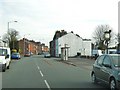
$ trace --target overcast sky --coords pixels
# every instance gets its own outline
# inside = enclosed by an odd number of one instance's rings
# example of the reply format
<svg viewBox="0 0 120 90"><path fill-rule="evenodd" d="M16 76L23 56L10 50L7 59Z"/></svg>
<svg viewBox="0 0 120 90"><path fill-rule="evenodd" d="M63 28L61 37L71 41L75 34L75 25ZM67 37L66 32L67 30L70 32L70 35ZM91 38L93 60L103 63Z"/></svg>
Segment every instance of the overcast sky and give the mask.
<svg viewBox="0 0 120 90"><path fill-rule="evenodd" d="M24 34L26 38L35 40L36 41L40 41L46 44L47 45L49 45L49 41L51 41L54 35L56 30L65 30L68 32L72 31L76 34L78 34L83 38L88 38L88 39L92 38L92 34L94 31L97 25L106 24L110 25L113 29L115 33L116 32L118 31L118 1L120 0L0 0L0 36L1 36L7 32L7 23L11 21L18 21L17 23L13 22L10 23L10 28L13 28L20 32L20 38L24 38Z"/></svg>

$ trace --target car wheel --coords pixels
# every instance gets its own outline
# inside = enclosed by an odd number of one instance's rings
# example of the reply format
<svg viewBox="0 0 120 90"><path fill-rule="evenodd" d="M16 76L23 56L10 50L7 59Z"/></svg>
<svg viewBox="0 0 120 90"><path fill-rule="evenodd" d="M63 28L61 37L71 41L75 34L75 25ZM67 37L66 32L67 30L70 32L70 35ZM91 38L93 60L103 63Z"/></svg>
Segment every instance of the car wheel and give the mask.
<svg viewBox="0 0 120 90"><path fill-rule="evenodd" d="M91 76L92 82L92 83L96 84L97 82L96 77L94 73L93 72Z"/></svg>
<svg viewBox="0 0 120 90"><path fill-rule="evenodd" d="M7 66L7 69L11 68L9 67L11 66Z"/></svg>
<svg viewBox="0 0 120 90"><path fill-rule="evenodd" d="M4 72L7 70L5 69L1 70Z"/></svg>
<svg viewBox="0 0 120 90"><path fill-rule="evenodd" d="M117 90L116 87L116 83L114 78L113 77L110 81L109 85L110 89L111 90Z"/></svg>

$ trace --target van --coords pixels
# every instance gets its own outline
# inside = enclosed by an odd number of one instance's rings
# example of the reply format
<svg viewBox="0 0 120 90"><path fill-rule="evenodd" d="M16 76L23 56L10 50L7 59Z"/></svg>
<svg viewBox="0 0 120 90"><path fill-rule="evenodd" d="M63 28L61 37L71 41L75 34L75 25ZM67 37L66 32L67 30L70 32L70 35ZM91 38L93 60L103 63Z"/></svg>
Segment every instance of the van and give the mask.
<svg viewBox="0 0 120 90"><path fill-rule="evenodd" d="M1 71L5 72L7 70L5 69L9 69L11 60L11 55L10 48L8 47L0 47L0 71Z"/></svg>

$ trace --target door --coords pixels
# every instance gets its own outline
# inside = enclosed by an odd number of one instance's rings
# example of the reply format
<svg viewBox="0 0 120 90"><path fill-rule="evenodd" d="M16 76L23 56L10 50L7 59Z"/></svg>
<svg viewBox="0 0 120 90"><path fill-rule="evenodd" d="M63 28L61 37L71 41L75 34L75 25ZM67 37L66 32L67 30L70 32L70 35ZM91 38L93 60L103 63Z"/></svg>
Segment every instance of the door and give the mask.
<svg viewBox="0 0 120 90"><path fill-rule="evenodd" d="M94 69L96 77L100 79L101 79L101 71L103 60L105 56L103 55L101 56L97 59L95 66L94 64Z"/></svg>
<svg viewBox="0 0 120 90"><path fill-rule="evenodd" d="M111 69L112 68L108 67L111 66L111 61L109 56L106 56L103 61L103 62L101 70L101 79L105 81L106 82L107 81L108 83L108 79L110 75ZM109 65L107 66L105 65Z"/></svg>

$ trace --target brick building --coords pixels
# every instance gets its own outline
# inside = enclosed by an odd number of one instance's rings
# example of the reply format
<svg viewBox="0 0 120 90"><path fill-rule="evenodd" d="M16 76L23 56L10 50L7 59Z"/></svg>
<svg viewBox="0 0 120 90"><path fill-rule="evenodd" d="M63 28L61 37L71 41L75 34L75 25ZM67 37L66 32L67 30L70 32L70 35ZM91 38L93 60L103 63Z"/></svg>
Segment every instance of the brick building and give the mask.
<svg viewBox="0 0 120 90"><path fill-rule="evenodd" d="M42 52L49 52L49 49L47 45L46 47L44 43L43 43L41 44Z"/></svg>
<svg viewBox="0 0 120 90"><path fill-rule="evenodd" d="M29 52L29 40L25 38L24 38L20 40L19 40L18 44L19 42L19 48L20 54L25 54L23 53Z"/></svg>
<svg viewBox="0 0 120 90"><path fill-rule="evenodd" d="M41 42L36 42L33 40L29 40L25 38L24 38L20 40L19 41L19 49L21 54L27 53L28 52L32 52L30 53L36 54L44 52L48 52L49 51L48 46L45 46L45 44L41 44Z"/></svg>

